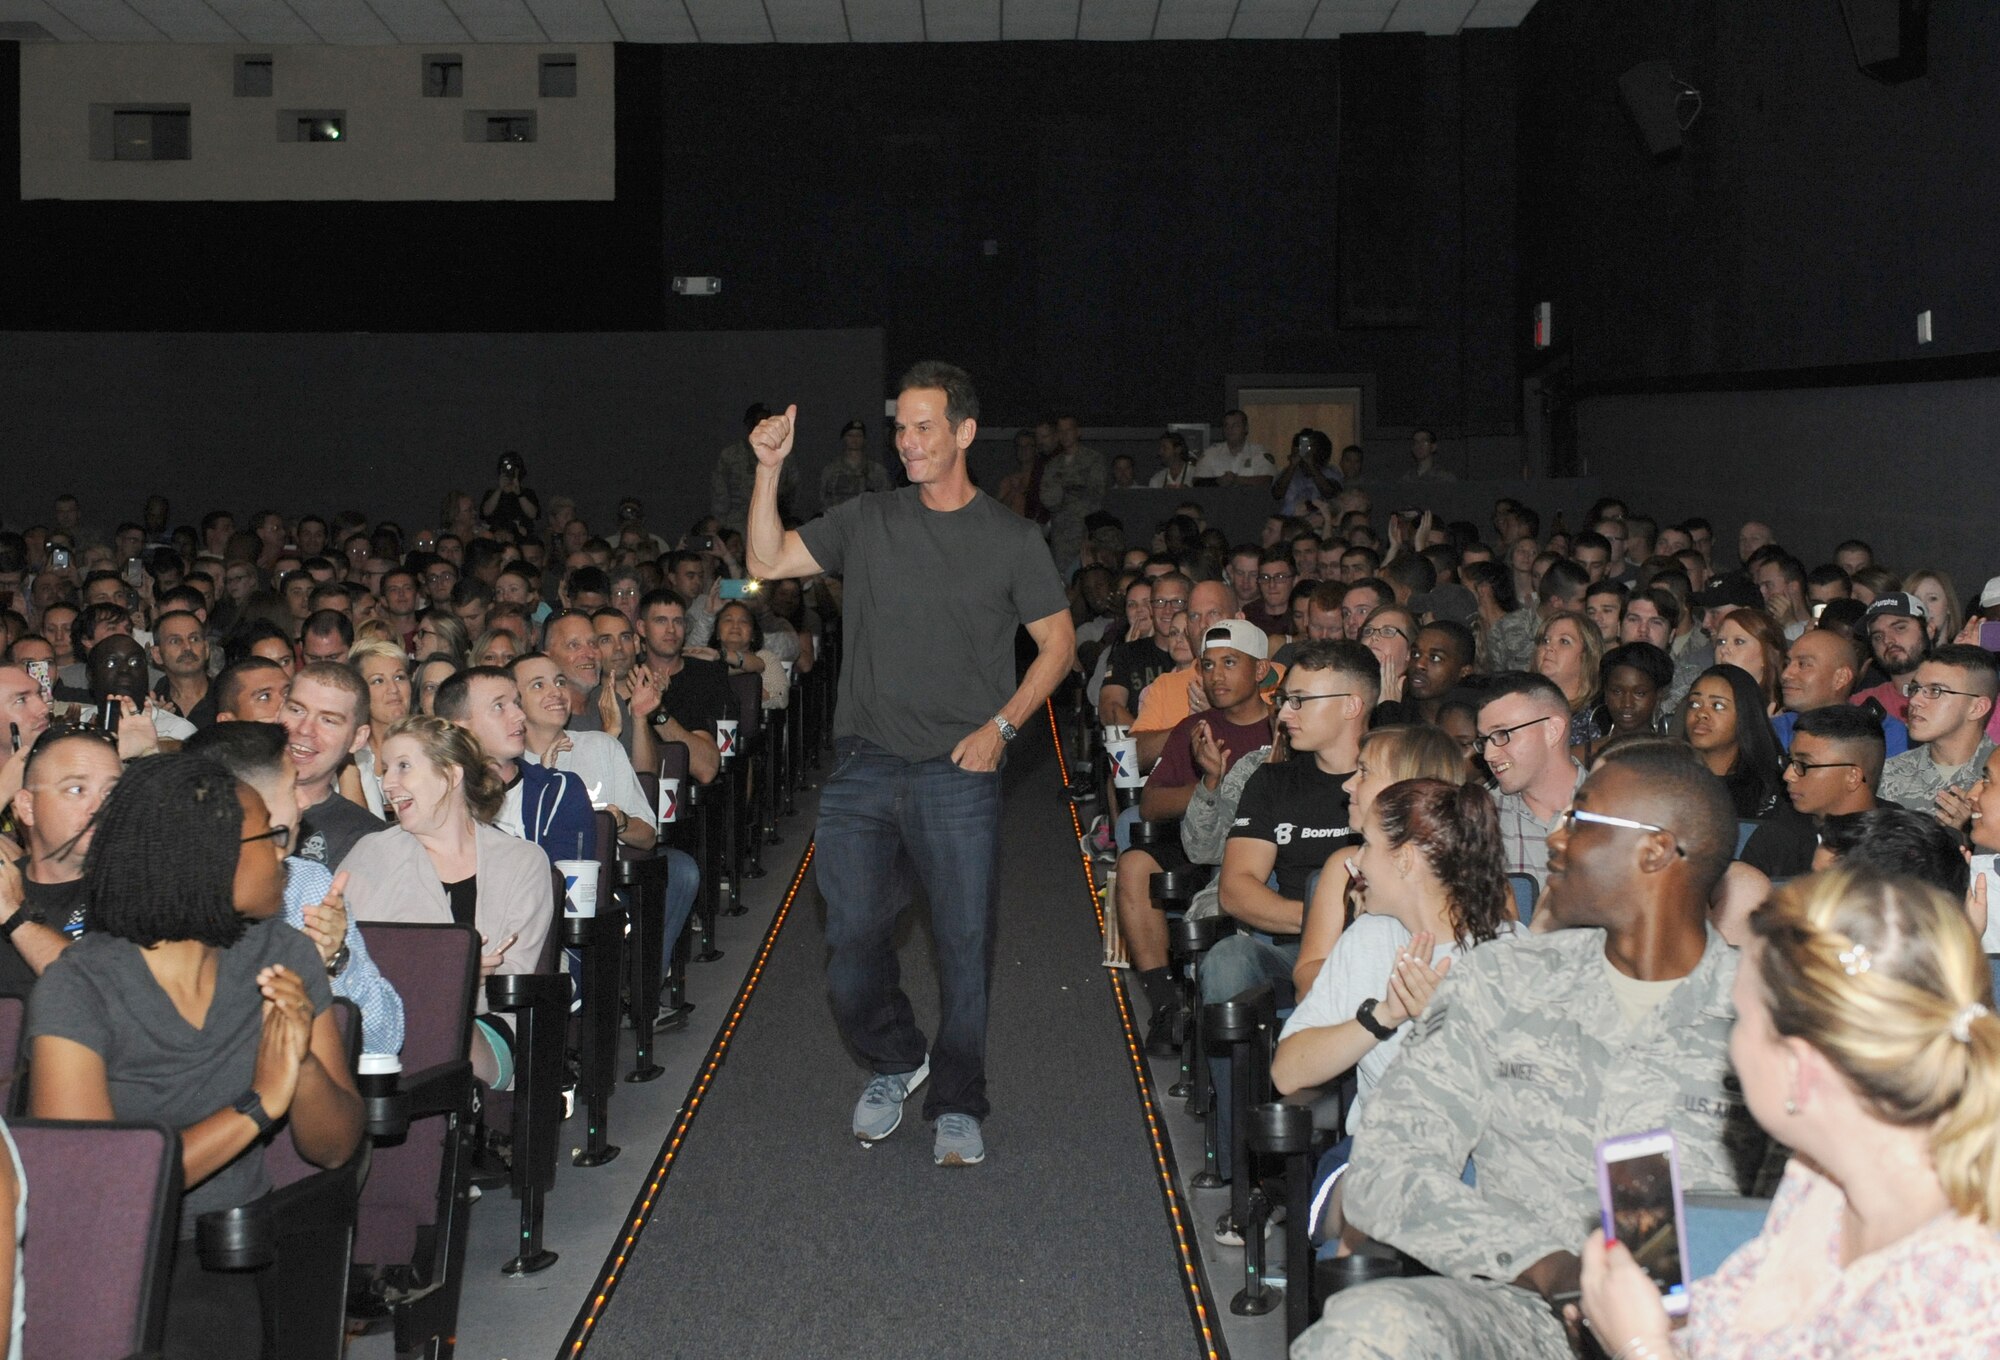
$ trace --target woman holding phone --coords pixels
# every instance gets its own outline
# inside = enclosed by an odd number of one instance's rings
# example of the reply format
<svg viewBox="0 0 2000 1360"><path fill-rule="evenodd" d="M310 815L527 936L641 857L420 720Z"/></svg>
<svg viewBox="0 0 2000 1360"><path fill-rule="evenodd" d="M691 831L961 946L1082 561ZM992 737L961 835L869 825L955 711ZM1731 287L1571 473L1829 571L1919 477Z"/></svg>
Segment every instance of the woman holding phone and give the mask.
<svg viewBox="0 0 2000 1360"><path fill-rule="evenodd" d="M537 968L554 911L550 861L540 847L492 827L506 794L477 743L465 730L436 717L418 715L396 723L383 743L381 780L384 800L397 825L361 838L338 868L349 877L348 906L354 919L365 921L474 924L482 938L481 976L531 973ZM495 1089L509 1089L513 1072L513 1042L504 1020L487 1017L483 988L474 1001L478 1017L470 1054L476 1076Z"/></svg>
<svg viewBox="0 0 2000 1360"><path fill-rule="evenodd" d="M1761 1234L1730 1257L1713 1277L1694 1283L1687 1326L1675 1337L1654 1285L1623 1246L1594 1233L1582 1255L1582 1312L1607 1353L1622 1360L1848 1357L1890 1360L2000 1355L2000 1232L2000 1019L1990 1012L1992 977L1976 933L1953 898L1914 880L1843 867L1791 883L1755 912L1735 983L1731 1055L1751 1115L1794 1155Z"/></svg>

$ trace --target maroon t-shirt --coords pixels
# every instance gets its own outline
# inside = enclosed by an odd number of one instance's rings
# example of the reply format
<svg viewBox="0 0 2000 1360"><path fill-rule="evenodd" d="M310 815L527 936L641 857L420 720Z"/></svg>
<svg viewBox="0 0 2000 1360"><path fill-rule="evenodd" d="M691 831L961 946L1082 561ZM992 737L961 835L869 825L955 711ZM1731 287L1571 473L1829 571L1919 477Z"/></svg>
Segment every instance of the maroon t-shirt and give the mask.
<svg viewBox="0 0 2000 1360"><path fill-rule="evenodd" d="M1147 781L1148 785L1166 789L1190 787L1201 775L1192 755L1192 733L1197 722L1208 722L1212 737L1225 748L1229 767L1244 755L1271 744L1270 723L1262 718L1246 726L1229 723L1213 710L1192 714L1173 728Z"/></svg>

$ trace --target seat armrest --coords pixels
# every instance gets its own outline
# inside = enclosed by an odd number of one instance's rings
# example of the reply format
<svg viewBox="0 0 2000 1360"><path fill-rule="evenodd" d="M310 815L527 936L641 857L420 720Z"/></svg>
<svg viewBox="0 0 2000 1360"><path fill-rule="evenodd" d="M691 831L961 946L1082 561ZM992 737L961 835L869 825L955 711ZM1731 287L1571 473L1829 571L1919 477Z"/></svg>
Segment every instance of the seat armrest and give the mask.
<svg viewBox="0 0 2000 1360"><path fill-rule="evenodd" d="M471 1103L473 1082L470 1059L458 1059L402 1076L399 1092L408 1100L408 1114L411 1119L437 1115L464 1112Z"/></svg>
<svg viewBox="0 0 2000 1360"><path fill-rule="evenodd" d="M566 1008L569 1002L570 978L564 973L544 974L513 974L495 975L486 979L485 988L489 1010L515 1012L539 1005L559 1005Z"/></svg>

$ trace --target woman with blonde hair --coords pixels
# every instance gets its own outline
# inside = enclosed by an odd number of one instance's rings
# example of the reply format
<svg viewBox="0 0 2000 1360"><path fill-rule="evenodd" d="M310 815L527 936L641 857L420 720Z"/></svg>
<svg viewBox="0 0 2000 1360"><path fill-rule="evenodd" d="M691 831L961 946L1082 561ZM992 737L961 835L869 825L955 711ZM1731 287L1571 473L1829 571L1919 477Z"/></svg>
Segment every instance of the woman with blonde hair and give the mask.
<svg viewBox="0 0 2000 1360"><path fill-rule="evenodd" d="M1571 745L1587 744L1603 737L1596 712L1599 699L1604 642L1600 630L1583 612L1562 609L1548 616L1536 636L1532 669L1552 681L1563 692L1571 714L1569 740Z"/></svg>
<svg viewBox="0 0 2000 1360"><path fill-rule="evenodd" d="M1735 981L1731 1059L1752 1117L1794 1155L1761 1234L1730 1257L1713 1277L1694 1283L1687 1327L1675 1338L1654 1286L1623 1246L1594 1234L1582 1253L1583 1312L1608 1353L1630 1360L1843 1357L1895 1360L2000 1355L2000 1169L2000 1019L1991 1014L1992 971L1959 902L1933 887L1866 869L1839 868L1789 884L1756 911Z"/></svg>
<svg viewBox="0 0 2000 1360"><path fill-rule="evenodd" d="M1456 741L1439 728L1427 725L1392 725L1375 729L1362 738L1355 771L1342 786L1349 799L1349 826L1360 828L1377 795L1389 786L1410 779L1432 779L1459 786L1471 779L1471 763ZM1350 881L1345 873L1321 871L1308 903L1293 977L1297 996L1304 997L1356 910L1349 893Z"/></svg>
<svg viewBox="0 0 2000 1360"><path fill-rule="evenodd" d="M550 860L541 848L493 827L506 793L476 740L466 730L437 717L417 715L394 724L383 744L382 791L395 825L360 839L338 868L349 877L348 910L360 921L473 924L481 934L481 975L530 973L537 968L554 911ZM474 1007L480 1014L471 1055L476 1075L496 1089L506 1089L512 1077L512 1035L502 1020L486 1017L483 988Z"/></svg>
<svg viewBox="0 0 2000 1360"><path fill-rule="evenodd" d="M1950 576L1941 570L1921 567L1907 575L1901 584L1903 590L1916 596L1924 605L1928 618L1929 644L1934 648L1956 638L1964 623L1962 606Z"/></svg>
<svg viewBox="0 0 2000 1360"><path fill-rule="evenodd" d="M391 728L415 710L410 660L399 643L385 640L357 640L350 650L347 661L361 675L368 693L370 738L368 744L354 753L350 771L343 774L342 792L364 804L375 816L387 818L378 775L383 745ZM351 786L346 773L353 775Z"/></svg>

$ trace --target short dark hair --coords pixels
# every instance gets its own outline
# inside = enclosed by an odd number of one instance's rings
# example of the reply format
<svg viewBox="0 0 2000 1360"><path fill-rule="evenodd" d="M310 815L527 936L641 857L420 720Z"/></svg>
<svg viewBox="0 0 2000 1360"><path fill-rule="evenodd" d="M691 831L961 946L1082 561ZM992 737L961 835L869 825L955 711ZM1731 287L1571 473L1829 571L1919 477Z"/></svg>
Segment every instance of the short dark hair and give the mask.
<svg viewBox="0 0 2000 1360"><path fill-rule="evenodd" d="M670 605L686 612L688 602L677 592L667 587L662 586L646 592L638 602L637 613L642 619L652 608L664 605Z"/></svg>
<svg viewBox="0 0 2000 1360"><path fill-rule="evenodd" d="M1585 548L1601 549L1608 555L1610 551L1610 543L1607 537L1591 529L1576 534L1572 540L1571 549L1572 555Z"/></svg>
<svg viewBox="0 0 2000 1360"><path fill-rule="evenodd" d="M217 676L214 687L218 712L234 713L248 682L247 677L252 672L266 668L283 672L283 667L277 662L261 656L246 655L228 663Z"/></svg>
<svg viewBox="0 0 2000 1360"><path fill-rule="evenodd" d="M1948 666L1965 671L1972 679L1982 695L1992 698L2000 688L2000 665L1996 665L1994 654L1977 645L1952 642L1938 646L1932 650L1926 659L1929 663Z"/></svg>
<svg viewBox="0 0 2000 1360"><path fill-rule="evenodd" d="M1911 877L1946 891L1955 900L1963 900L1969 886L1970 870L1955 833L1945 828L1933 815L1899 808L1876 808L1858 813L1829 816L1822 821L1819 842L1838 858L1885 873Z"/></svg>
<svg viewBox="0 0 2000 1360"><path fill-rule="evenodd" d="M1544 604L1574 599L1581 595L1589 585L1588 570L1573 559L1563 558L1549 564L1537 588L1537 599Z"/></svg>
<svg viewBox="0 0 2000 1360"><path fill-rule="evenodd" d="M266 617L252 617L244 620L233 630L227 642L225 653L227 661L233 663L252 656L252 648L260 641L277 640L290 648L294 639L285 630Z"/></svg>
<svg viewBox="0 0 2000 1360"><path fill-rule="evenodd" d="M1726 787L1686 743L1663 739L1639 739L1610 746L1602 758L1606 765L1615 764L1629 768L1642 779L1648 795L1663 795L1677 811L1669 826L1693 869L1704 902L1723 875L1734 854L1738 827L1735 807Z"/></svg>
<svg viewBox="0 0 2000 1360"><path fill-rule="evenodd" d="M592 593L609 596L611 592L610 574L595 566L583 566L569 573L562 584L565 593L572 602L579 594Z"/></svg>
<svg viewBox="0 0 2000 1360"><path fill-rule="evenodd" d="M73 646L80 647L94 642L100 632L123 622L129 629L131 621L130 611L120 606L100 603L83 608L72 625Z"/></svg>
<svg viewBox="0 0 2000 1360"><path fill-rule="evenodd" d="M169 940L190 940L225 949L239 941L250 923L235 911L234 888L245 814L237 793L238 781L223 764L194 754L153 756L131 762L97 814L97 827L84 869L87 929L147 947Z"/></svg>
<svg viewBox="0 0 2000 1360"><path fill-rule="evenodd" d="M1614 669L1621 667L1633 669L1646 676L1656 689L1665 692L1671 685L1675 667L1669 654L1654 644L1646 642L1632 642L1614 647L1605 654L1600 664L1601 687Z"/></svg>
<svg viewBox="0 0 2000 1360"><path fill-rule="evenodd" d="M1461 662L1467 665L1473 665L1477 659L1477 643L1471 630L1458 620L1441 618L1422 625L1418 632L1419 639L1424 632L1438 632L1448 637Z"/></svg>
<svg viewBox="0 0 2000 1360"><path fill-rule="evenodd" d="M1871 789L1878 785L1886 755L1886 740L1881 717L1869 706L1839 703L1800 713L1794 728L1794 739L1801 735L1851 746L1859 745L1861 750L1855 752Z"/></svg>
<svg viewBox="0 0 2000 1360"><path fill-rule="evenodd" d="M352 648L355 636L354 627L348 615L342 611L331 609L319 609L309 615L301 630L301 636L336 636L340 638L344 648Z"/></svg>
<svg viewBox="0 0 2000 1360"><path fill-rule="evenodd" d="M215 723L199 730L187 739L182 748L184 754L214 760L238 779L252 784L279 773L286 758L287 731L277 724L261 722Z"/></svg>
<svg viewBox="0 0 2000 1360"><path fill-rule="evenodd" d="M903 375L898 386L898 393L921 389L942 389L946 395L946 419L953 429L968 419L976 420L979 415L979 401L970 375L963 369L944 361L924 360L912 365Z"/></svg>
<svg viewBox="0 0 2000 1360"><path fill-rule="evenodd" d="M1288 674L1304 671L1332 671L1359 685L1365 686L1367 706L1372 708L1380 695L1380 665L1373 653L1357 642L1338 640L1334 641L1309 641L1296 647Z"/></svg>
<svg viewBox="0 0 2000 1360"><path fill-rule="evenodd" d="M1437 583L1437 570L1429 559L1419 554L1404 553L1381 566L1381 574L1392 582L1402 584L1411 594L1421 594L1434 589Z"/></svg>
<svg viewBox="0 0 2000 1360"><path fill-rule="evenodd" d="M1570 708L1568 700L1561 689L1551 680L1537 673L1521 671L1508 671L1494 674L1479 699L1481 709L1501 699L1517 696L1524 696L1539 700L1556 711L1567 714Z"/></svg>
<svg viewBox="0 0 2000 1360"><path fill-rule="evenodd" d="M433 697L433 711L436 716L456 724L464 723L470 712L470 686L477 679L496 679L512 683L513 677L509 669L493 666L478 666L459 671L440 684Z"/></svg>

